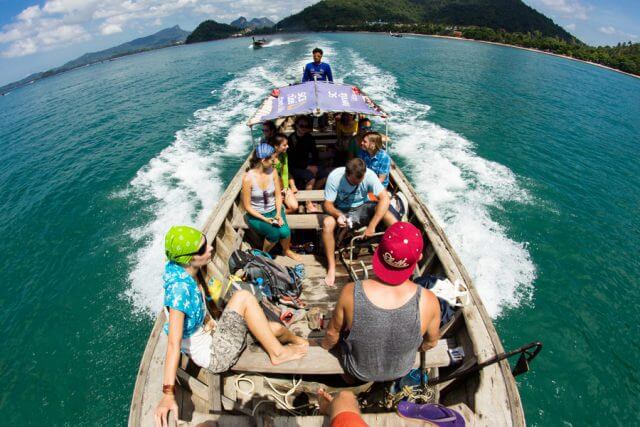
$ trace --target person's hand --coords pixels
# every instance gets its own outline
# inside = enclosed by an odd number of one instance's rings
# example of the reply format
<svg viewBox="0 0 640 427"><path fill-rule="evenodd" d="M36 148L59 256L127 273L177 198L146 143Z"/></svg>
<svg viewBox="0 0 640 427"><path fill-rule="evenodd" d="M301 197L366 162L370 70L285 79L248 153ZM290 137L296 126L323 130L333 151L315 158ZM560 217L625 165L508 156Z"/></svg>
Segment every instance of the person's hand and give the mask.
<svg viewBox="0 0 640 427"><path fill-rule="evenodd" d="M346 215L340 215L337 219L337 223L340 228L343 228L347 226L347 220L345 216Z"/></svg>
<svg viewBox="0 0 640 427"><path fill-rule="evenodd" d="M419 350L425 352L435 347L436 346L427 341L424 341L421 345Z"/></svg>
<svg viewBox="0 0 640 427"><path fill-rule="evenodd" d="M298 192L298 190L296 186L295 185L291 185L290 190L291 188L291 190L294 194Z"/></svg>
<svg viewBox="0 0 640 427"><path fill-rule="evenodd" d="M178 406L175 399L175 396L171 394L164 394L157 407L154 414L155 422L156 427L168 427L168 415L171 411L176 422L177 422L178 418Z"/></svg>
<svg viewBox="0 0 640 427"><path fill-rule="evenodd" d="M279 216L276 216L275 218L277 221L278 226L280 226L280 227L284 225L284 222L281 216L277 215Z"/></svg>
<svg viewBox="0 0 640 427"><path fill-rule="evenodd" d="M376 230L375 231L375 227L373 227L370 225L368 225L364 232L364 236L366 237L370 237L374 235Z"/></svg>
<svg viewBox="0 0 640 427"><path fill-rule="evenodd" d="M320 346L327 351L332 349L333 347L325 335L325 338L320 342Z"/></svg>

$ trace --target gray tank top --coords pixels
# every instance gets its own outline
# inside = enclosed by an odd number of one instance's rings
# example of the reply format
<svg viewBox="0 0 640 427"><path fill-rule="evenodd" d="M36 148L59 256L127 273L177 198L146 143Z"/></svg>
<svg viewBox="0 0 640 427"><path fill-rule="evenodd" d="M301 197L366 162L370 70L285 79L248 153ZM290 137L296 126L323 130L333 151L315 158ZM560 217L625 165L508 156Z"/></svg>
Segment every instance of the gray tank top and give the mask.
<svg viewBox="0 0 640 427"><path fill-rule="evenodd" d="M258 184L254 171L249 171L252 183L251 192L251 206L257 211L262 214L269 213L275 209L275 188L274 175L272 171L270 183L264 191Z"/></svg>
<svg viewBox="0 0 640 427"><path fill-rule="evenodd" d="M356 281L354 289L354 312L352 326L348 336L341 341L343 366L346 372L362 381L387 381L403 377L410 371L414 364L417 350L422 342L419 304L421 292L421 287L417 287L416 294L404 305L395 309L384 309L373 304L366 295L360 281Z"/></svg>

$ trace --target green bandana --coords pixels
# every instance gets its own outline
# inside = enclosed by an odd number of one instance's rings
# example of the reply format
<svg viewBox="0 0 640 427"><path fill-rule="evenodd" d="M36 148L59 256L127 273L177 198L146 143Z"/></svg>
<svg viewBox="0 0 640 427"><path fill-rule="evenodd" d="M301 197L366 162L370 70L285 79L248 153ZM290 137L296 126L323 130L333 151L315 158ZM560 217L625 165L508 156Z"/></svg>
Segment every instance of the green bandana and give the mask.
<svg viewBox="0 0 640 427"><path fill-rule="evenodd" d="M188 226L173 226L167 233L165 237L165 253L169 261L173 261L182 264L188 264L193 256L191 255L186 256L182 254L187 254L197 252L201 244L203 233L196 229Z"/></svg>

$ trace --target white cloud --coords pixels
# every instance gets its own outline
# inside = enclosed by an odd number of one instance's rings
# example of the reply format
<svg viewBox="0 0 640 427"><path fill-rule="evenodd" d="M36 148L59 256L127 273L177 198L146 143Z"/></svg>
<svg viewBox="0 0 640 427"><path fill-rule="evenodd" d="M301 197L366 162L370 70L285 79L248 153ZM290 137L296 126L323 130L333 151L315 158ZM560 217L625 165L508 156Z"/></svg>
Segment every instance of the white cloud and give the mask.
<svg viewBox="0 0 640 427"><path fill-rule="evenodd" d="M95 0L51 0L46 2L43 9L46 13L52 14L59 13L68 14L79 11L94 7L94 5L99 2Z"/></svg>
<svg viewBox="0 0 640 427"><path fill-rule="evenodd" d="M8 49L2 52L2 56L8 58L23 56L35 53L38 49L37 50L36 42L32 39L27 39L21 40L11 44Z"/></svg>
<svg viewBox="0 0 640 427"><path fill-rule="evenodd" d="M134 28L138 29L153 25L157 26L180 14L188 16L192 19L214 19L220 22L229 22L242 15L248 18L267 16L274 21L290 15L318 1L316 0L303 0L296 2L289 0L47 0L42 7L36 5L25 8L12 22L3 26L0 30L0 55L7 57L23 56L54 49L85 41L94 36L99 37L107 36Z"/></svg>
<svg viewBox="0 0 640 427"><path fill-rule="evenodd" d="M26 21L30 21L37 18L41 16L42 12L39 6L35 5L27 8L22 11L17 17L18 20Z"/></svg>
<svg viewBox="0 0 640 427"><path fill-rule="evenodd" d="M564 28L570 31L575 31L576 27L576 25L575 23L572 23L565 25Z"/></svg>
<svg viewBox="0 0 640 427"><path fill-rule="evenodd" d="M617 29L612 26L604 26L598 28L598 31L606 35L612 36L616 36L620 38L630 40L634 40L638 39L638 35L625 32Z"/></svg>
<svg viewBox="0 0 640 427"><path fill-rule="evenodd" d="M33 34L16 40L12 43L6 49L2 51L2 56L9 58L29 55L41 51L50 50L70 43L74 43L89 40L91 37L82 26L76 25L61 25L59 21L53 20L43 21L43 25Z"/></svg>
<svg viewBox="0 0 640 427"><path fill-rule="evenodd" d="M608 27L600 27L599 30L600 32L605 34L610 35L616 34L616 30L615 28L611 26L606 26Z"/></svg>
<svg viewBox="0 0 640 427"><path fill-rule="evenodd" d="M538 0L544 5L551 10L558 13L567 18L570 18L584 20L588 19L588 13L592 7L584 5L578 0Z"/></svg>
<svg viewBox="0 0 640 427"><path fill-rule="evenodd" d="M122 26L120 26L116 24L106 24L102 25L100 30L101 34L105 35L109 35L122 32L123 31L121 27Z"/></svg>
<svg viewBox="0 0 640 427"><path fill-rule="evenodd" d="M15 17L12 23L3 26L0 32L0 50L3 57L25 56L42 51L49 50L88 40L93 34L106 36L124 31L125 25L132 21L160 22L159 19L176 13L183 9L193 9L200 0L49 0L41 7L37 5L28 7Z"/></svg>

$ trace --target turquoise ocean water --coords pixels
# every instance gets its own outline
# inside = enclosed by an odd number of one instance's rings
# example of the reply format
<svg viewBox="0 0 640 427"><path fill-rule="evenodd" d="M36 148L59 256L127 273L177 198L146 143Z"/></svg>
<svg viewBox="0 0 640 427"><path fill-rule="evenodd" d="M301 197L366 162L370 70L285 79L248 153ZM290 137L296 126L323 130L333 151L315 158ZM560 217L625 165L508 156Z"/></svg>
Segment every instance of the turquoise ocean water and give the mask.
<svg viewBox="0 0 640 427"><path fill-rule="evenodd" d="M243 39L172 48L123 58L47 79L0 98L0 272L0 329L3 343L0 358L0 413L5 424L121 425L126 422L135 375L155 313L161 306L162 235L172 223L201 224L248 152L251 142L245 122L271 88L295 80L315 45L321 46L338 79L359 85L391 113L392 153L438 218L470 272L507 348L540 339L546 346L528 374L517 379L529 425L630 425L638 422L640 382L635 355L640 347L638 303L640 299L640 80L581 63L520 50L477 43L427 38L356 34L309 34L279 37L270 47L254 52Z"/></svg>

